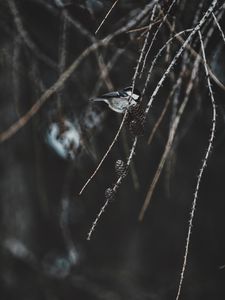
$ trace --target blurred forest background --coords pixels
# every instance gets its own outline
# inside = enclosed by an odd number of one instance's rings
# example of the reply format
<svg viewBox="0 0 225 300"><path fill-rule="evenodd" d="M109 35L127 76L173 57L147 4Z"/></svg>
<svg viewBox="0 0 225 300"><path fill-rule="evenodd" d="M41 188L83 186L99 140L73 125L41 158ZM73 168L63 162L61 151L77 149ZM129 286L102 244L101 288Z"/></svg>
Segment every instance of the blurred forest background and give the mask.
<svg viewBox="0 0 225 300"><path fill-rule="evenodd" d="M23 300L100 299L104 300L225 299L225 185L225 1L163 0L0 0L0 260L0 299L5 300ZM141 110L127 113L131 121L124 121L125 117L112 111L103 103L92 104L89 99L106 92L120 89L128 86L134 86L142 92ZM111 150L94 177L79 196L80 190L98 165L115 136L122 121L123 125ZM187 261L183 260L186 248ZM104 19L102 26L95 32Z"/></svg>

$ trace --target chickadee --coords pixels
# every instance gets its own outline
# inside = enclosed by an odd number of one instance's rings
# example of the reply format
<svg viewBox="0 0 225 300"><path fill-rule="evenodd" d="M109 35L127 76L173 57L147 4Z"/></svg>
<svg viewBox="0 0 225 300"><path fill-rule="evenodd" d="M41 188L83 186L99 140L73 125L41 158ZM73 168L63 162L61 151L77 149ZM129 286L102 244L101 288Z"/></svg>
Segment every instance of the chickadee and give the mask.
<svg viewBox="0 0 225 300"><path fill-rule="evenodd" d="M121 113L125 113L126 109L132 106L136 106L136 105L139 101L141 94L135 87L133 90L131 86L118 91L116 91L104 94L102 96L95 98L94 98L90 100L95 102L100 101L104 102L108 104L109 108L116 112Z"/></svg>

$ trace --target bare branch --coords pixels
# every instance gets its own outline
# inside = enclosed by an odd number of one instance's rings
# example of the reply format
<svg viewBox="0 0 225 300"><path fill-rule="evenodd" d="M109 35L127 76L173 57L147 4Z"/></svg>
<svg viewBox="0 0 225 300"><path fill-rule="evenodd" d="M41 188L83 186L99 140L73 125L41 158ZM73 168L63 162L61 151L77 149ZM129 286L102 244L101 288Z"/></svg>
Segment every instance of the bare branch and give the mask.
<svg viewBox="0 0 225 300"><path fill-rule="evenodd" d="M208 159L212 148L215 135L216 125L216 107L215 100L213 94L209 73L206 60L204 45L202 35L200 31L200 29L198 32L201 45L202 54L203 58L205 73L210 96L212 108L212 124L210 137L208 145L198 177L194 194L194 198L192 204L191 213L189 221L188 233L187 234L185 249L183 264L181 273L180 278L178 289L176 297L176 300L179 300L183 283L185 270L186 268L190 242L191 234L193 223L196 207L201 181L203 174L207 165Z"/></svg>
<svg viewBox="0 0 225 300"><path fill-rule="evenodd" d="M120 0L116 0L113 4L109 10L100 24L95 32L96 35L106 20L113 9L118 2Z"/></svg>

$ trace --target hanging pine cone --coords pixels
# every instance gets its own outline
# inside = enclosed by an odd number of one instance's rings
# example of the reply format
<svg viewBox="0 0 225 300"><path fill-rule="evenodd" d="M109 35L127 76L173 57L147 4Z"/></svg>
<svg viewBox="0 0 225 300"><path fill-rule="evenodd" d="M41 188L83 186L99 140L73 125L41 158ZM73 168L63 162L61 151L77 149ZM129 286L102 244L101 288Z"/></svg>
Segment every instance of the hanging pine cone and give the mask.
<svg viewBox="0 0 225 300"><path fill-rule="evenodd" d="M132 119L137 119L141 118L144 114L144 110L143 109L140 105L136 104L138 105L133 105L129 107L128 112L128 113Z"/></svg>
<svg viewBox="0 0 225 300"><path fill-rule="evenodd" d="M126 174L126 168L125 163L121 160L117 160L115 164L115 171L118 177L125 176Z"/></svg>
<svg viewBox="0 0 225 300"><path fill-rule="evenodd" d="M113 189L111 188L107 188L105 191L105 198L110 201L113 201L115 198L115 193Z"/></svg>
<svg viewBox="0 0 225 300"><path fill-rule="evenodd" d="M139 105L134 105L136 106L131 106L128 111L128 115L126 121L126 125L127 125L129 130L132 134L136 136L139 135L143 135L144 131L144 125L145 117L143 108Z"/></svg>

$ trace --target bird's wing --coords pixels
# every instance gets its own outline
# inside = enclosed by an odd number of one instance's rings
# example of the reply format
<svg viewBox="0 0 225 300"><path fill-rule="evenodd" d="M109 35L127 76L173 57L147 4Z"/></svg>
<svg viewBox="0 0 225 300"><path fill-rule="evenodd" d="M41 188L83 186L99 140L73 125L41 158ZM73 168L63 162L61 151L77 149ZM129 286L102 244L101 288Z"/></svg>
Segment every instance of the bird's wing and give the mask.
<svg viewBox="0 0 225 300"><path fill-rule="evenodd" d="M102 95L101 98L107 98L120 97L120 95L118 91L114 92L110 92Z"/></svg>
<svg viewBox="0 0 225 300"><path fill-rule="evenodd" d="M108 98L112 98L117 97L115 98L121 97L125 97L127 96L126 92L125 92L121 90L117 91L111 92L105 94L100 97L105 98L103 97Z"/></svg>

